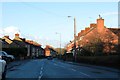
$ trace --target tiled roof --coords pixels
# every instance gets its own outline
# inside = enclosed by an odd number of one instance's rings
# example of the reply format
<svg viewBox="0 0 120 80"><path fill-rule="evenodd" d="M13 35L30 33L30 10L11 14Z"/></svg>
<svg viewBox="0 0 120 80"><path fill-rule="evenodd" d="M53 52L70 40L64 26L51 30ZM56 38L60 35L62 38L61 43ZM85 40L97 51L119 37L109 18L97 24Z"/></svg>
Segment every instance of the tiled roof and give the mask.
<svg viewBox="0 0 120 80"><path fill-rule="evenodd" d="M9 38L5 36L1 39L5 39L5 41L9 44L11 44L13 41Z"/></svg>
<svg viewBox="0 0 120 80"><path fill-rule="evenodd" d="M107 28L117 35L120 34L120 28Z"/></svg>
<svg viewBox="0 0 120 80"><path fill-rule="evenodd" d="M26 43L22 41L17 40L13 40L13 42L22 47L26 45Z"/></svg>
<svg viewBox="0 0 120 80"><path fill-rule="evenodd" d="M30 40L26 40L24 41L32 45L36 46L40 46L42 45L34 41Z"/></svg>

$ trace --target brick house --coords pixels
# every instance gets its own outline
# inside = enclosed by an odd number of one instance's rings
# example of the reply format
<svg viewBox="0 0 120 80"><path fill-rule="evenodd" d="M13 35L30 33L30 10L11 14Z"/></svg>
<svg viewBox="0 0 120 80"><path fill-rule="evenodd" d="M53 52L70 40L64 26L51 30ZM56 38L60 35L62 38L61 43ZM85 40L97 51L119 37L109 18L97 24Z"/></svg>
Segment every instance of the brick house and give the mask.
<svg viewBox="0 0 120 80"><path fill-rule="evenodd" d="M51 56L55 57L56 56L56 52L54 48L52 46L48 45L47 44L44 50L45 50L45 54L44 52L45 56L46 57Z"/></svg>
<svg viewBox="0 0 120 80"><path fill-rule="evenodd" d="M104 18L103 20L101 16L99 16L99 17L96 21L96 23L92 23L91 22L90 27L85 28L85 30L81 30L76 37L76 48L80 47L79 46L93 53L101 52L102 53L115 53L119 51L117 51L118 47L118 37L120 37L120 29L118 28L108 28L105 26L104 25ZM74 41L73 41L66 46L67 52L71 52L72 49L74 45Z"/></svg>

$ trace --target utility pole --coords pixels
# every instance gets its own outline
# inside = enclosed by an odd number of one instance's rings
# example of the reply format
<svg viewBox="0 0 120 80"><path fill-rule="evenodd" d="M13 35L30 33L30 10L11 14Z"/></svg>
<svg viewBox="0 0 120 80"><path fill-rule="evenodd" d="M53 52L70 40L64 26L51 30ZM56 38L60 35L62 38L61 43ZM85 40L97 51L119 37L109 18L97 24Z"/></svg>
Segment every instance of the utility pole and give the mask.
<svg viewBox="0 0 120 80"><path fill-rule="evenodd" d="M74 48L73 46L74 50L73 56L75 63L76 61L77 56L76 53L76 18L74 16ZM68 18L72 17L73 16L68 16Z"/></svg>
<svg viewBox="0 0 120 80"><path fill-rule="evenodd" d="M76 56L77 58L76 53L76 18L74 16L74 60L76 63Z"/></svg>
<svg viewBox="0 0 120 80"><path fill-rule="evenodd" d="M61 33L60 36L60 60L61 58L61 54L62 56L61 49Z"/></svg>

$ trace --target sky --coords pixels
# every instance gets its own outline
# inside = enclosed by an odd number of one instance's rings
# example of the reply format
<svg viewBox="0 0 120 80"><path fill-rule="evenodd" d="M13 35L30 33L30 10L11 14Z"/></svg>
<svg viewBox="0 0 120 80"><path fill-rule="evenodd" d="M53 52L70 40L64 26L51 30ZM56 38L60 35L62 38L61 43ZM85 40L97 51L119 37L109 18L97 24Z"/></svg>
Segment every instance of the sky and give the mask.
<svg viewBox="0 0 120 80"><path fill-rule="evenodd" d="M14 0L10 2L0 2L0 37L4 35L8 35L12 38L13 38L15 33L20 33L20 36L25 38L27 39L31 39L36 41L43 45L43 47L47 44L48 44L54 47L59 47L60 45L60 34L61 36L61 43L63 48L70 40L73 40L74 27L73 23L74 24L73 18L75 17L76 18L77 32L77 33L86 28L84 27L89 27L90 23L96 23L96 19L97 19L99 14L101 15L104 20L105 18L105 26L109 27L113 27L117 28L118 26L118 2L75 2L67 2L69 1L63 2L54 2L54 0L53 1L53 2L29 2L15 2ZM67 16L73 16L69 18Z"/></svg>

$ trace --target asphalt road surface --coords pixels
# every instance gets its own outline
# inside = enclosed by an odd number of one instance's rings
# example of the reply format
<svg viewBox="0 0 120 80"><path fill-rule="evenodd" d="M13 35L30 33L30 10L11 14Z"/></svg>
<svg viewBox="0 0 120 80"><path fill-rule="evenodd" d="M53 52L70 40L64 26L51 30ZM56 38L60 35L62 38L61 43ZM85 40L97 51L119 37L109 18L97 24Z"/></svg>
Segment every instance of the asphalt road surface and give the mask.
<svg viewBox="0 0 120 80"><path fill-rule="evenodd" d="M93 79L98 80L102 78L102 80L103 80L104 77L104 80L111 79L115 80L115 78L119 78L119 74L118 70L114 69L105 69L101 67L102 68L97 68L93 66L89 66L77 65L70 63L65 62L55 59L51 60L43 59L36 59L34 60L30 60L26 62L27 63L22 62L17 65L12 67L7 70L6 79L6 80L10 80L25 79L40 80L53 79L57 80L55 79L63 79L61 80L66 79L64 80L69 79L69 80L72 79L76 79L80 80L81 78L81 80L86 79L91 80ZM25 64L22 64L23 63Z"/></svg>

